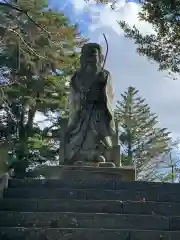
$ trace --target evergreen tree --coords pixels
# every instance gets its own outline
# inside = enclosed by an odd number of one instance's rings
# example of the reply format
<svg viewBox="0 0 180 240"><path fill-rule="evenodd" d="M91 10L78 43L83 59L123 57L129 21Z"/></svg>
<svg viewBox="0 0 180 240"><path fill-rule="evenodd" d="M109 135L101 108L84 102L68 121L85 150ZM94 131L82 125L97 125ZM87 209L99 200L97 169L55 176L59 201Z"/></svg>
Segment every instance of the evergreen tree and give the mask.
<svg viewBox="0 0 180 240"><path fill-rule="evenodd" d="M172 73L175 77L180 71L180 67L179 58L180 50L179 46L180 36L179 32L180 32L179 18L180 14L180 1L162 0L156 1L147 0L142 2L142 9L139 15L141 21L145 21L151 24L155 33L146 36L142 35L136 27L131 28L124 22L120 22L120 27L124 30L125 36L129 38L134 40L135 44L137 44L137 49L138 53L146 56L150 59L155 60L159 65L159 70L168 70L171 75Z"/></svg>
<svg viewBox="0 0 180 240"><path fill-rule="evenodd" d="M179 161L180 163L179 154L179 139L174 140L169 142L169 151L162 155L160 160L158 161L154 161L154 163L150 168L148 174L146 174L146 180L151 181L172 182L170 183L178 182L179 180Z"/></svg>
<svg viewBox="0 0 180 240"><path fill-rule="evenodd" d="M118 101L115 111L116 120L119 122L120 141L122 153L122 163L125 165L133 165L135 162L138 172L140 171L141 167L153 159L159 156L168 150L168 143L170 138L167 129L163 128L159 128L157 125L158 122L156 114L150 112L150 107L145 102L145 100L139 96L139 91L132 87L128 87L130 88L121 95L122 100Z"/></svg>
<svg viewBox="0 0 180 240"><path fill-rule="evenodd" d="M27 1L25 0L14 1L10 1L11 7L7 8L7 4L3 5L0 4L0 15L3 19L2 24L2 29L6 28L5 32L1 33L2 40L0 43L1 48L0 57L0 69L5 81L9 84L3 87L3 95L1 107L4 114L1 118L1 142L5 141L8 146L8 151L12 151L16 157L17 161L12 164L18 173L24 172L30 164L36 160L35 156L38 156L38 160L42 161L44 156L52 158L57 156L57 128L60 129L59 123L61 118L65 117L67 111L66 107L69 77L78 64L78 54L75 53L75 47L81 45L81 40L77 36L77 26L70 25L63 13L55 12L49 9L43 0L36 1L32 0ZM53 114L56 116L50 128L43 130L33 121L38 111L49 118ZM18 10L27 8L22 12Z"/></svg>
<svg viewBox="0 0 180 240"><path fill-rule="evenodd" d="M124 30L125 36L126 37L133 40L137 46L137 51L140 55L144 55L151 59L155 61L159 64L159 70L167 70L172 77L176 78L180 71L179 55L180 53L179 43L180 39L180 26L179 22L180 12L180 1L168 0L160 0L156 1L148 0L139 0L138 3L142 5L141 11L139 14L139 20L151 23L155 34L142 35L138 29L134 26L131 28L126 22L122 21L119 22L120 27ZM115 8L117 1L100 0L95 2L100 2L106 4L108 3L112 5L112 8Z"/></svg>

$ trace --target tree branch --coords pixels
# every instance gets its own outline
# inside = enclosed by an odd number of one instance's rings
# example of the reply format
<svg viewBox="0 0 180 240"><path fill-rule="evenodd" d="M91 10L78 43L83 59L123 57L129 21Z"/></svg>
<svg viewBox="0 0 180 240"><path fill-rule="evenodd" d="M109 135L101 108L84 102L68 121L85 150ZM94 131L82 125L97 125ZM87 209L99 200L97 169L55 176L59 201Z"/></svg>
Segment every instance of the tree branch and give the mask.
<svg viewBox="0 0 180 240"><path fill-rule="evenodd" d="M47 58L43 56L42 56L35 52L35 51L32 47L28 45L20 34L21 33L19 33L13 29L4 27L5 26L1 26L1 28L7 29L5 30L8 31L12 32L18 36L23 44L27 47L27 49L35 55L37 56L35 57L46 59L47 61Z"/></svg>
<svg viewBox="0 0 180 240"><path fill-rule="evenodd" d="M0 6L4 6L15 10L27 16L28 19L39 28L43 31L47 33L48 35L48 37L50 37L50 33L42 26L39 24L34 20L32 18L29 14L29 12L24 10L13 4L11 4L6 1L4 2L0 2Z"/></svg>

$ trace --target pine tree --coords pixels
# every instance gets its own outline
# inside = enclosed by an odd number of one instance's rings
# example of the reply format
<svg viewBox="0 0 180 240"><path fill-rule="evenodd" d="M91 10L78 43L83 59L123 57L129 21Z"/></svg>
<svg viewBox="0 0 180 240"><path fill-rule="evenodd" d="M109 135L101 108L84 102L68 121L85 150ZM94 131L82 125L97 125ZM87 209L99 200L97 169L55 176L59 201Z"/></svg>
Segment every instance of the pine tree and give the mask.
<svg viewBox="0 0 180 240"><path fill-rule="evenodd" d="M122 160L124 165L133 165L135 162L138 172L140 171L141 167L150 161L154 158L157 157L168 150L168 143L170 138L169 133L166 128L160 128L157 126L158 120L156 114L150 112L150 107L145 102L145 100L139 96L139 91L132 87L128 87L130 88L121 95L122 100L118 101L115 111L116 120L119 122L120 141L122 153Z"/></svg>
<svg viewBox="0 0 180 240"><path fill-rule="evenodd" d="M7 5L0 6L0 15L4 20L2 28L6 27L10 24L10 29L15 29L15 32L7 30L2 36L0 58L0 69L8 86L3 86L3 95L1 107L5 114L1 119L2 123L1 140L6 142L9 148L16 156L17 160L14 164L17 172L24 172L31 163L36 161L35 157L36 155L41 162L44 156L52 158L59 151L51 146L57 145L57 134L53 127L60 129L59 123L59 119L66 115L66 107L69 77L78 64L79 60L78 55L75 51L75 47L81 45L81 39L78 38L77 27L69 24L68 20L63 13L58 13L46 8L44 1L24 0L17 1L13 0L10 4L19 8L17 9L11 7L7 9ZM50 129L41 130L34 120L37 111L48 117L53 113L56 117ZM28 12L28 16L19 10L25 8Z"/></svg>
<svg viewBox="0 0 180 240"><path fill-rule="evenodd" d="M154 166L151 166L150 170L146 176L146 180L148 181L152 181L171 182L171 183L178 182L179 180L179 164L180 160L179 155L179 139L175 139L177 140L170 141L169 144L169 151L162 155L160 161L155 161L153 165Z"/></svg>
<svg viewBox="0 0 180 240"><path fill-rule="evenodd" d="M153 30L156 32L153 34L143 36L136 27L131 28L129 25L124 22L119 22L120 26L124 31L125 37L129 38L133 40L137 46L137 50L139 54L144 55L153 60L157 62L160 70L168 70L170 74L175 77L180 71L179 57L180 51L179 45L180 37L180 30L179 19L180 11L179 13L180 5L180 1L162 0L156 1L147 0L142 2L142 9L139 15L141 21L144 21L152 24Z"/></svg>

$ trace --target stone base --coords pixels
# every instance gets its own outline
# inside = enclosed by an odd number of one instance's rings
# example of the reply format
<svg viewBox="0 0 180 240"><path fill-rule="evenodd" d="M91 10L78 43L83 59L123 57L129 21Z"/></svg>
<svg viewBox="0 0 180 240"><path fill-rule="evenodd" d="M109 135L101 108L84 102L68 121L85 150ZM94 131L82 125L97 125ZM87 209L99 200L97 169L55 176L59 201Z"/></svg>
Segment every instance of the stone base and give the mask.
<svg viewBox="0 0 180 240"><path fill-rule="evenodd" d="M99 162L98 165L98 167L113 168L117 167L116 166L115 163L111 162Z"/></svg>
<svg viewBox="0 0 180 240"><path fill-rule="evenodd" d="M73 166L89 167L99 167L97 168L101 167L112 168L112 167L114 168L117 166L112 162L96 162L98 163L92 162L86 162L79 161L75 162Z"/></svg>
<svg viewBox="0 0 180 240"><path fill-rule="evenodd" d="M96 162L88 162L78 161L76 162L75 162L73 166L77 166L86 167L98 167L98 163Z"/></svg>
<svg viewBox="0 0 180 240"><path fill-rule="evenodd" d="M112 179L112 181L116 179L119 179L119 181L135 181L135 169L132 167L122 167L116 168L118 167L112 167L106 166L104 165L108 163L102 163L99 167L91 165L87 166L83 165L78 165L68 166L64 165L58 166L41 166L37 168L32 172L30 173L31 177L35 177L42 176L49 179L64 179L64 175L65 176L69 175L69 178L73 178L84 179L84 178L90 181L94 178L100 179L104 179L108 178Z"/></svg>

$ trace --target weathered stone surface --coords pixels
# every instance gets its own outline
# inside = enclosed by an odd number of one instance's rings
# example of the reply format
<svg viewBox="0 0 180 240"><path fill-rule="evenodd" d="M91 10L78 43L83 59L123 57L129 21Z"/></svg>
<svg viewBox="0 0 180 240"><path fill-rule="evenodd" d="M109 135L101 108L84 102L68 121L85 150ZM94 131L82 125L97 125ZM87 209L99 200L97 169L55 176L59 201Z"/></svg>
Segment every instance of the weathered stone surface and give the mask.
<svg viewBox="0 0 180 240"><path fill-rule="evenodd" d="M128 200L135 201L148 201L169 202L180 202L180 191L178 192L173 192L170 194L166 191L157 191L149 189L145 190L128 189L124 190L112 190L90 189L56 189L52 188L50 194L48 188L34 188L30 187L32 188L9 188L6 192L5 190L4 197L7 198L23 198L57 199L70 199L103 200L103 199L110 200L120 200L124 201Z"/></svg>
<svg viewBox="0 0 180 240"><path fill-rule="evenodd" d="M87 165L74 165L70 166L68 165L50 166L39 166L32 171L31 173L33 174L33 173L37 175L38 176L39 174L52 176L55 175L60 176L62 175L62 171L77 171L81 170L82 171L97 172L110 173L125 174L129 174L129 172L135 171L134 167L128 166L118 167L111 169L113 168L101 167L97 168L97 164L96 162L95 166ZM83 164L87 164L89 163L85 163Z"/></svg>
<svg viewBox="0 0 180 240"><path fill-rule="evenodd" d="M180 238L180 232L174 232L158 231L130 231L130 236L128 240L130 239L131 240L179 240Z"/></svg>
<svg viewBox="0 0 180 240"><path fill-rule="evenodd" d="M73 213L43 212L44 213L34 212L20 212L22 213L14 212L0 212L0 226L17 227L15 226L26 227L40 227L63 228L93 228L102 229L100 228L107 229L139 229L144 230L142 229L151 230L169 230L169 219L159 216L137 215L103 214Z"/></svg>
<svg viewBox="0 0 180 240"><path fill-rule="evenodd" d="M36 212L34 211L41 212L70 212L93 213L113 213L136 214L147 214L156 216L175 216L180 215L180 204L174 203L168 203L146 202L139 202L111 200L69 200L47 199L5 199L0 201L0 210L9 211L13 211Z"/></svg>
<svg viewBox="0 0 180 240"><path fill-rule="evenodd" d="M111 239L116 240L180 240L180 232L158 231L146 231L118 230L96 229L65 229L49 228L43 229L45 228L0 228L0 239L5 240L62 240L96 240L94 239L101 240L107 240Z"/></svg>
<svg viewBox="0 0 180 240"><path fill-rule="evenodd" d="M96 177L98 178L92 178L94 177L93 173L92 176L89 180L86 178L84 179L81 175L81 171L77 171L76 175L77 174L79 179L73 179L74 175L69 174L67 178L62 180L52 179L51 180L47 179L13 179L9 181L9 187L12 188L24 187L33 188L49 188L53 189L62 188L84 189L88 189L121 190L127 190L132 191L130 190L143 191L141 190L150 191L156 191L157 194L160 191L168 192L169 194L174 193L180 192L180 184L162 183L140 182L126 181L122 182L118 175L111 173L111 176L107 174L107 178L105 172L103 179ZM84 173L85 177L86 173Z"/></svg>
<svg viewBox="0 0 180 240"><path fill-rule="evenodd" d="M170 229L180 231L180 216L175 216L177 217L171 217L170 220Z"/></svg>
<svg viewBox="0 0 180 240"><path fill-rule="evenodd" d="M75 71L70 81L70 91L69 98L70 102L69 109L69 119L63 143L64 143L64 161L66 164L71 165L77 161L88 162L96 162L100 155L106 156L106 150L112 148L112 139L115 134L114 115L112 108L113 99L114 95L112 86L111 75L103 66L103 56L101 46L96 43L87 43L82 47L80 61L80 68Z"/></svg>
<svg viewBox="0 0 180 240"><path fill-rule="evenodd" d="M171 203L145 202L134 202L128 201L123 203L123 213L130 214L151 214L155 216L180 216L180 203Z"/></svg>
<svg viewBox="0 0 180 240"><path fill-rule="evenodd" d="M20 187L39 188L64 188L83 189L108 189L113 190L111 189L116 189L116 180L122 182L120 178L117 177L117 179L113 178L107 178L109 177L103 179L95 178L90 179L92 180L85 179L85 180L79 176L79 180L73 178L73 176L69 176L69 179L65 180L58 180L52 179L54 180L49 180L41 179L43 180L33 179L26 179L24 180L16 179L9 182L9 187L15 187L13 188ZM121 185L124 190L128 184L123 185L125 186ZM130 187L132 186L130 185L129 185ZM118 188L121 189L121 188L122 187Z"/></svg>
<svg viewBox="0 0 180 240"><path fill-rule="evenodd" d="M112 172L109 174L96 172L91 174L89 171L74 171L70 177L70 171L65 173L61 179L55 180L38 180L34 179L18 180L14 179L10 181L10 188L4 192L4 200L0 201L0 240L80 240L107 240L111 239L116 240L180 240L180 184L168 184L122 181L118 178L118 174ZM86 177L90 177L90 180Z"/></svg>
<svg viewBox="0 0 180 240"><path fill-rule="evenodd" d="M20 179L15 179L9 182L9 187L15 187L13 188L20 187L39 188L61 188L88 189L95 189L93 188L102 189L115 189L115 181L113 178L113 177L109 179L103 179L99 180L99 178L95 178L90 180L86 179L84 180L83 178L79 177L79 180L74 179L72 178L74 177L69 175L69 179L63 180L59 180L51 179L53 180L40 179L42 180L34 179L24 179L26 180ZM119 181L121 181L120 178Z"/></svg>
<svg viewBox="0 0 180 240"><path fill-rule="evenodd" d="M34 229L20 228L5 228L7 229L0 228L0 239L7 240L5 239L12 240L22 240L26 239L27 240L96 240L94 239L103 240L107 240L111 239L116 240L130 240L128 239L129 235L129 232L125 230L120 230L112 231L101 229L96 229L98 230L92 229L48 229L50 228L43 229L45 228L38 229L32 228ZM155 240L157 239L152 239Z"/></svg>
<svg viewBox="0 0 180 240"><path fill-rule="evenodd" d="M120 201L95 200L67 200L39 199L35 199L37 200L31 199L5 199L1 201L0 202L0 210L8 211L33 212L37 211L40 212L71 212L90 213L122 213L122 202Z"/></svg>

